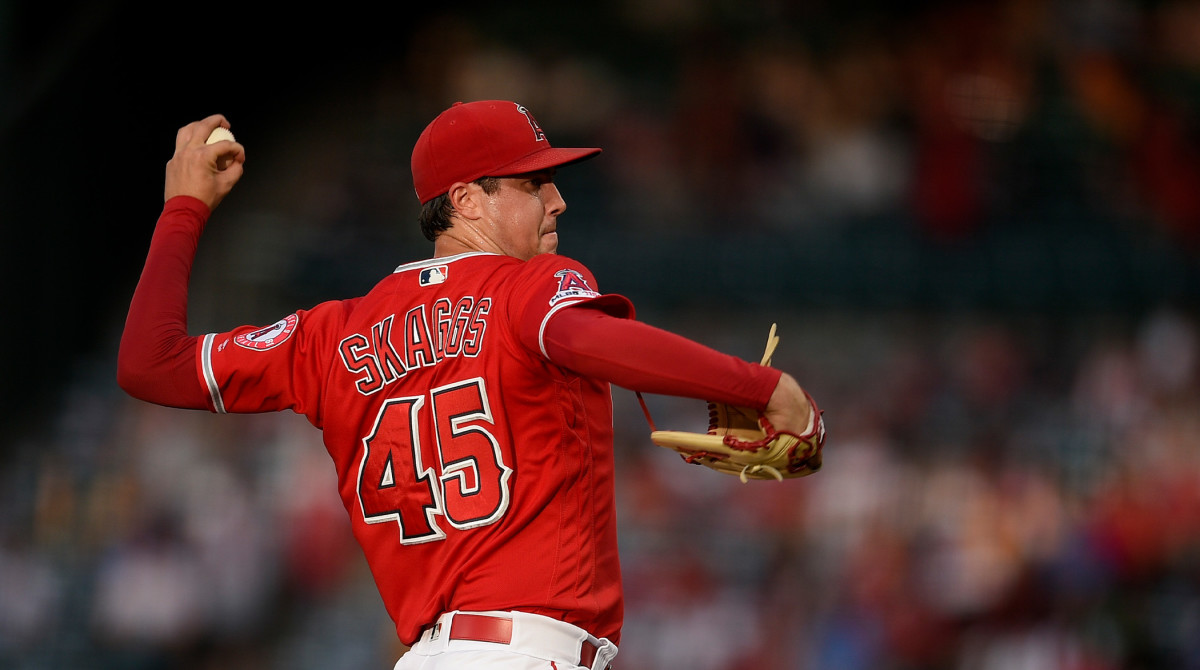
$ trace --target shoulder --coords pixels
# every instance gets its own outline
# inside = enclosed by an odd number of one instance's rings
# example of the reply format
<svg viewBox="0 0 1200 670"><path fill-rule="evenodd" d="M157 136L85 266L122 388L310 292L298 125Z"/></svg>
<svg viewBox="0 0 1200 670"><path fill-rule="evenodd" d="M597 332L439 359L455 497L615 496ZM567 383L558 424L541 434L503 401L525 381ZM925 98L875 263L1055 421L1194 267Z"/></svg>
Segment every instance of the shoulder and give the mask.
<svg viewBox="0 0 1200 670"><path fill-rule="evenodd" d="M529 267L549 267L553 266L562 267L571 267L583 270L586 266L580 261L572 257L559 254L545 253L547 254L540 254L525 262L525 265Z"/></svg>
<svg viewBox="0 0 1200 670"><path fill-rule="evenodd" d="M543 302L548 308L553 308L565 302L596 298L601 295L595 279L591 273L581 262L569 257L553 254L543 254L524 262L518 271L520 276L516 292L528 301Z"/></svg>
<svg viewBox="0 0 1200 670"><path fill-rule="evenodd" d="M595 286L595 279L590 270L581 262L571 257L555 254L541 254L529 260L522 263L518 272L532 280L556 281L564 277L572 277L577 278L590 286Z"/></svg>

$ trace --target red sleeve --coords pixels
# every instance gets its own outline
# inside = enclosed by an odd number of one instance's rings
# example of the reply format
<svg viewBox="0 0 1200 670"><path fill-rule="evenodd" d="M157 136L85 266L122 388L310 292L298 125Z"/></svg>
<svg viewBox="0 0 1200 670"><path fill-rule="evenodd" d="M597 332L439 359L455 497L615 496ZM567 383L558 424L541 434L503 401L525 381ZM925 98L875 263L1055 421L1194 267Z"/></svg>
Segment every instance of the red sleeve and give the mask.
<svg viewBox="0 0 1200 670"><path fill-rule="evenodd" d="M362 298L324 301L307 310L298 310L267 326L243 325L222 333L213 333L203 336L194 360L195 373L207 390L213 411L220 413L256 413L289 410L305 415L316 426L323 426L325 385L330 365L339 360L338 347L346 321Z"/></svg>
<svg viewBox="0 0 1200 670"><path fill-rule="evenodd" d="M618 318L584 306L574 306L562 310L551 318L544 328L543 341L546 355L556 364L585 376L598 378L634 391L693 398L761 409L765 408L780 377L781 371L734 357L670 332L630 319Z"/></svg>
<svg viewBox="0 0 1200 670"><path fill-rule="evenodd" d="M153 234L145 265L132 299L120 341L117 365L117 383L133 397L161 405L192 409L211 409L207 393L196 373L196 351L199 338L187 335L188 286L192 264L200 235L211 212L201 201L185 196L171 198L165 205Z"/></svg>

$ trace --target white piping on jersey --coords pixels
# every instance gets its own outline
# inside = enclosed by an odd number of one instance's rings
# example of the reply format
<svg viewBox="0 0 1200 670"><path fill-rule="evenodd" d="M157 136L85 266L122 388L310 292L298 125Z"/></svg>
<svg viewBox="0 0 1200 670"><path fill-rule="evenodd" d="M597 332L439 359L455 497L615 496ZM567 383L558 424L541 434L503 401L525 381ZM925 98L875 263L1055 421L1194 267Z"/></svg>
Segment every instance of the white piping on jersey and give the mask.
<svg viewBox="0 0 1200 670"><path fill-rule="evenodd" d="M475 256L494 256L501 255L491 252L473 251L445 257L438 257L412 262L398 266L392 273L398 273L404 271L432 266L442 265L465 258Z"/></svg>
<svg viewBox="0 0 1200 670"><path fill-rule="evenodd" d="M204 336L201 346L201 354L202 370L214 408L217 413L224 414L226 413L212 366L211 353L212 344L215 338L215 333L210 333Z"/></svg>
<svg viewBox="0 0 1200 670"><path fill-rule="evenodd" d="M404 264L396 268L393 273L446 264L458 260L475 256L493 256L502 255L489 252L473 251L445 257L437 257ZM543 339L544 328L550 317L562 308L582 302L587 299L574 300L555 305L545 316L539 328L538 340L539 348L544 357L549 361L549 357L546 352Z"/></svg>
<svg viewBox="0 0 1200 670"><path fill-rule="evenodd" d="M544 330L551 316L555 314L563 308L583 302L589 299L582 298L573 301L565 302L555 305L552 309L548 311L539 327L538 340L539 348L544 357L548 360L551 360L545 348L544 341Z"/></svg>

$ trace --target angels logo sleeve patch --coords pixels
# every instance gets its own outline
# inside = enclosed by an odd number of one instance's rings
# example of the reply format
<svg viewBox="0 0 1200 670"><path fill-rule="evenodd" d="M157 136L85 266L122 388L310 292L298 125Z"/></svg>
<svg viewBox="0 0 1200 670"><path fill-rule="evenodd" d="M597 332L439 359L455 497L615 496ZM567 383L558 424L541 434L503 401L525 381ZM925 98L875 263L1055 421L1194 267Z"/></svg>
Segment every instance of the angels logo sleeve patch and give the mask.
<svg viewBox="0 0 1200 670"><path fill-rule="evenodd" d="M205 337L199 364L203 384L207 387L213 405L218 412L243 413L290 409L314 419L321 406L322 383L326 376L337 333L347 314L346 301L331 301L307 310L299 310L265 326L246 325L221 333L214 333Z"/></svg>
<svg viewBox="0 0 1200 670"><path fill-rule="evenodd" d="M523 285L516 293L524 298L516 305L519 316L514 316L513 322L518 326L518 338L529 350L543 356L541 337L542 330L550 317L562 309L586 303L614 316L633 319L634 309L629 300L618 294L604 294L598 291L595 279L588 269L578 262L566 257L548 254L536 257L528 262Z"/></svg>
<svg viewBox="0 0 1200 670"><path fill-rule="evenodd" d="M592 289L587 280L579 270L568 268L559 270L553 275L557 281L557 289L548 304L552 307L565 300L591 298L600 297L599 293Z"/></svg>
<svg viewBox="0 0 1200 670"><path fill-rule="evenodd" d="M295 331L298 321L298 314L291 314L269 326L255 330L238 334L234 339L234 343L247 349L262 351L278 346L287 340Z"/></svg>

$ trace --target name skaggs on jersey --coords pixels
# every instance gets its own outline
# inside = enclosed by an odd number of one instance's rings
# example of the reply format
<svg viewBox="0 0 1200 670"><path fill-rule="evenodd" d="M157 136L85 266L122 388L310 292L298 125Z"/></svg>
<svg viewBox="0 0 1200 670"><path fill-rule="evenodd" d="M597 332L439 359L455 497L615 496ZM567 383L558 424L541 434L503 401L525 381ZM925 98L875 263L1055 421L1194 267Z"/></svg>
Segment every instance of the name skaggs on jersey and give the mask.
<svg viewBox="0 0 1200 670"><path fill-rule="evenodd" d="M427 313L427 305L417 305L399 318L400 324L396 324L398 315L390 314L372 326L369 333L355 333L343 339L339 345L340 358L349 372L362 375L355 381L356 390L365 395L370 395L407 375L410 370L432 366L447 358L477 356L481 351L492 299L464 296L453 305L448 297L437 300L432 307L432 315Z"/></svg>

